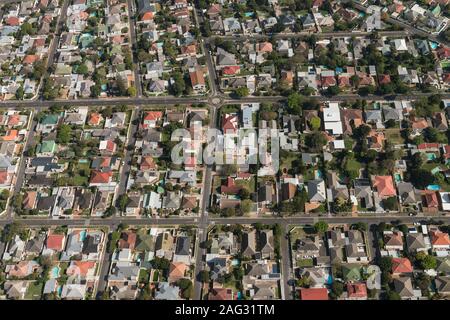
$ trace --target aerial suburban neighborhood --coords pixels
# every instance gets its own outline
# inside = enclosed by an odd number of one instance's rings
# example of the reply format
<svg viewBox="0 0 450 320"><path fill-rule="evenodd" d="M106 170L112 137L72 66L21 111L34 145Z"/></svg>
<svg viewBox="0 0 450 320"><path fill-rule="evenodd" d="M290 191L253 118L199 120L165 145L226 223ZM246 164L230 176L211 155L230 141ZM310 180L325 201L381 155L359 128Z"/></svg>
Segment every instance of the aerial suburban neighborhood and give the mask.
<svg viewBox="0 0 450 320"><path fill-rule="evenodd" d="M285 300L450 300L450 0L231 0L0 0L0 300L215 300L228 301Z"/></svg>

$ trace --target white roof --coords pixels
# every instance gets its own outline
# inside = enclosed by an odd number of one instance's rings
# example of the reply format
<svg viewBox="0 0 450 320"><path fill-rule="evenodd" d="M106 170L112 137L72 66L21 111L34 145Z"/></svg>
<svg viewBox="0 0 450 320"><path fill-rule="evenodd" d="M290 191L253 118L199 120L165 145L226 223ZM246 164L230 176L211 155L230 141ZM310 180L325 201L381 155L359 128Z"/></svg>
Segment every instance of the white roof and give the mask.
<svg viewBox="0 0 450 320"><path fill-rule="evenodd" d="M340 122L325 122L325 130L331 130L332 134L335 135L339 135L343 133L342 123Z"/></svg>
<svg viewBox="0 0 450 320"><path fill-rule="evenodd" d="M329 103L329 107L323 109L323 117L325 122L336 121L341 121L340 112L339 106L338 103L332 102L334 103Z"/></svg>
<svg viewBox="0 0 450 320"><path fill-rule="evenodd" d="M335 140L334 142L333 140L334 149L338 150L339 149L345 149L345 145L344 140Z"/></svg>
<svg viewBox="0 0 450 320"><path fill-rule="evenodd" d="M405 39L395 39L394 42L395 49L398 51L408 51L408 47L407 47Z"/></svg>

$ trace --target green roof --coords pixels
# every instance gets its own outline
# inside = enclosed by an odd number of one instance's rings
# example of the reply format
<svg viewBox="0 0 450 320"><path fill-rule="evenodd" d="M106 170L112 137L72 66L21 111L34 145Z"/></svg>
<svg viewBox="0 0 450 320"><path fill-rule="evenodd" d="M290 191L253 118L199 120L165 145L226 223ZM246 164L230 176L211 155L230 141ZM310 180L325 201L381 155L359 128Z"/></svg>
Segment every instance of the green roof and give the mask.
<svg viewBox="0 0 450 320"><path fill-rule="evenodd" d="M51 115L47 115L41 120L41 124L46 125L56 125L58 122L58 115L54 114L49 114Z"/></svg>
<svg viewBox="0 0 450 320"><path fill-rule="evenodd" d="M44 141L40 144L38 150L39 148L39 153L52 153L55 151L56 145L55 141L51 140L47 141Z"/></svg>

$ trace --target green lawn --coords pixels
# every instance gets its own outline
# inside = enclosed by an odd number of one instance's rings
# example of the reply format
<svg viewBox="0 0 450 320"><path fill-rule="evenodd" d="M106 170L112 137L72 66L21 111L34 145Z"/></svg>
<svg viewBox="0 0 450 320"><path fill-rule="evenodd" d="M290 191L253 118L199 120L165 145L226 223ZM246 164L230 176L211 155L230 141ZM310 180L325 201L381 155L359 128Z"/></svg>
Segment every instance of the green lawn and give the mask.
<svg viewBox="0 0 450 320"><path fill-rule="evenodd" d="M158 282L159 280L159 270L155 270L154 272L152 281L154 282Z"/></svg>
<svg viewBox="0 0 450 320"><path fill-rule="evenodd" d="M298 259L296 262L297 267L312 267L314 266L313 259L309 259L311 258L307 259Z"/></svg>
<svg viewBox="0 0 450 320"><path fill-rule="evenodd" d="M255 192L255 178L253 175L249 180L239 179L240 180L235 180L235 184L238 186L240 186L244 187L250 192Z"/></svg>
<svg viewBox="0 0 450 320"><path fill-rule="evenodd" d="M361 168L361 163L357 161L357 160L353 158L349 158L346 162L346 166L345 164L346 170L351 171L359 171Z"/></svg>
<svg viewBox="0 0 450 320"><path fill-rule="evenodd" d="M299 155L292 153L291 152L288 156L284 157L281 158L281 169L285 168L288 170L290 170L292 167L292 162L300 157L299 156Z"/></svg>
<svg viewBox="0 0 450 320"><path fill-rule="evenodd" d="M391 128L385 130L385 135L386 141L388 141L393 144L404 144L404 140L401 135L400 130L399 128Z"/></svg>
<svg viewBox="0 0 450 320"><path fill-rule="evenodd" d="M25 299L38 300L40 299L42 293L43 287L43 283L41 282L36 282L36 281L29 284L27 291L25 295Z"/></svg>
<svg viewBox="0 0 450 320"><path fill-rule="evenodd" d="M139 273L138 281L141 282L147 283L149 280L150 273L149 273L147 269L141 269Z"/></svg>

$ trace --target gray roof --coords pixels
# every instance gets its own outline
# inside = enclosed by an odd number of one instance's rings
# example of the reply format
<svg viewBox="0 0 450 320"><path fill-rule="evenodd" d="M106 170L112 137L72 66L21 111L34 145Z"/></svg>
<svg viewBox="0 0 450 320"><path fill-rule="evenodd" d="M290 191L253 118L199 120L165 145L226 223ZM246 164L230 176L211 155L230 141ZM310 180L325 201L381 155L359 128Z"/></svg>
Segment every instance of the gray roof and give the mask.
<svg viewBox="0 0 450 320"><path fill-rule="evenodd" d="M323 179L314 179L316 180L308 181L308 196L310 201L312 201L321 202L326 201L325 188L325 184Z"/></svg>
<svg viewBox="0 0 450 320"><path fill-rule="evenodd" d="M439 293L450 293L450 276L440 276L442 277L437 277L435 280L436 288Z"/></svg>
<svg viewBox="0 0 450 320"><path fill-rule="evenodd" d="M271 230L263 230L260 232L259 239L259 243L261 248L260 251L264 254L273 254L274 250L274 246L273 231Z"/></svg>
<svg viewBox="0 0 450 320"><path fill-rule="evenodd" d="M121 281L134 280L138 277L140 269L139 266L135 265L125 264L120 264L120 262L113 266L111 270L111 274L108 276L108 280L113 281Z"/></svg>
<svg viewBox="0 0 450 320"><path fill-rule="evenodd" d="M256 252L256 230L253 230L249 232L244 232L242 236L242 255L245 256L253 256Z"/></svg>
<svg viewBox="0 0 450 320"><path fill-rule="evenodd" d="M414 251L418 249L426 248L424 238L422 233L409 233L406 235L406 239L408 250L410 251Z"/></svg>
<svg viewBox="0 0 450 320"><path fill-rule="evenodd" d="M177 192L168 192L163 201L163 206L164 208L173 209L179 209L181 204L181 194Z"/></svg>
<svg viewBox="0 0 450 320"><path fill-rule="evenodd" d="M383 109L383 113L385 120L385 121L392 120L398 121L402 119L403 118L402 115L398 109L396 109L389 107L384 107Z"/></svg>
<svg viewBox="0 0 450 320"><path fill-rule="evenodd" d="M32 253L39 254L42 250L46 236L46 235L42 233L31 239L26 243L25 251L29 253Z"/></svg>
<svg viewBox="0 0 450 320"><path fill-rule="evenodd" d="M158 288L158 289L155 294L155 299L158 300L180 300L179 294L180 290L179 287L175 286L171 286L168 282L160 282Z"/></svg>
<svg viewBox="0 0 450 320"><path fill-rule="evenodd" d="M401 182L397 184L397 186L400 198L403 204L414 204L418 202L415 189L413 185L411 183L407 182Z"/></svg>
<svg viewBox="0 0 450 320"><path fill-rule="evenodd" d="M366 112L365 110L366 121L382 121L382 114L381 110L367 110Z"/></svg>
<svg viewBox="0 0 450 320"><path fill-rule="evenodd" d="M176 245L175 254L180 255L189 255L190 245L190 237L186 236L179 236L176 241Z"/></svg>
<svg viewBox="0 0 450 320"><path fill-rule="evenodd" d="M393 280L395 288L395 291L402 297L413 297L414 293L411 278L409 277L401 277Z"/></svg>

